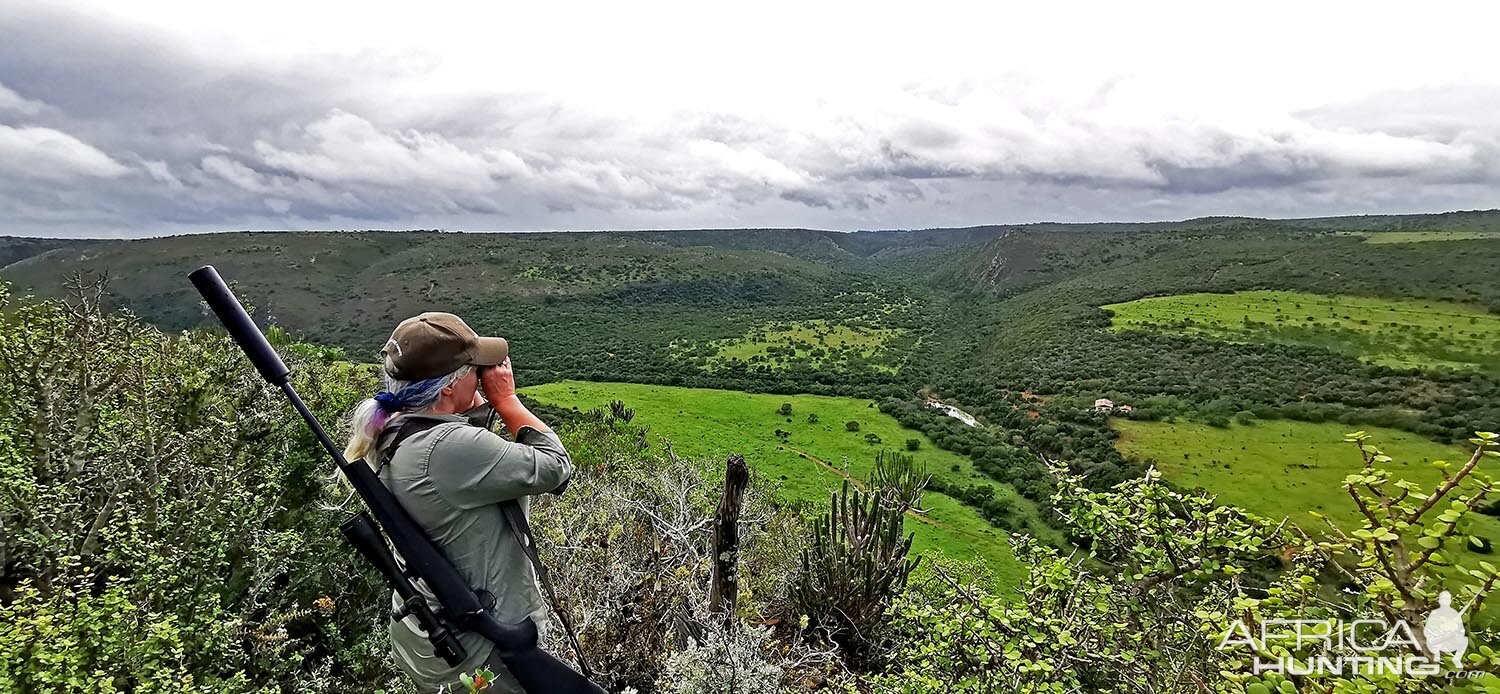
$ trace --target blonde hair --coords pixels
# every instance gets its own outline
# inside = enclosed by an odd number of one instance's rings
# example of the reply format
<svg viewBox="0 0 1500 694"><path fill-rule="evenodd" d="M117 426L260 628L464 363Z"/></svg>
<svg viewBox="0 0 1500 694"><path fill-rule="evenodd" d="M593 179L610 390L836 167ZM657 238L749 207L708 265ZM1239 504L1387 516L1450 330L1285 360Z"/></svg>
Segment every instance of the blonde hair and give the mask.
<svg viewBox="0 0 1500 694"><path fill-rule="evenodd" d="M388 355L381 373L384 388L380 395L362 400L346 418L350 437L343 452L346 460L364 459L374 468L374 462L368 459L376 450L380 436L389 420L396 414L402 412L428 412L441 396L442 389L466 377L474 367L465 365L450 373L436 378L412 381L403 381L389 376L393 366Z"/></svg>

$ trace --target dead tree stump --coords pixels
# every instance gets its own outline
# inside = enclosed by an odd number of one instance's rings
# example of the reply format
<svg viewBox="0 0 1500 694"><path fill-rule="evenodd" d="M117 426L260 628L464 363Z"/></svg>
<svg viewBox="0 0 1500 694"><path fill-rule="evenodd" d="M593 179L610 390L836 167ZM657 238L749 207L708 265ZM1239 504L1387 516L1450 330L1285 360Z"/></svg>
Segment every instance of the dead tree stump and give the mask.
<svg viewBox="0 0 1500 694"><path fill-rule="evenodd" d="M734 454L727 459L725 484L717 510L714 533L714 557L709 599L710 609L723 616L726 626L733 622L735 602L738 594L737 566L740 542L738 524L749 476L747 466L742 455Z"/></svg>

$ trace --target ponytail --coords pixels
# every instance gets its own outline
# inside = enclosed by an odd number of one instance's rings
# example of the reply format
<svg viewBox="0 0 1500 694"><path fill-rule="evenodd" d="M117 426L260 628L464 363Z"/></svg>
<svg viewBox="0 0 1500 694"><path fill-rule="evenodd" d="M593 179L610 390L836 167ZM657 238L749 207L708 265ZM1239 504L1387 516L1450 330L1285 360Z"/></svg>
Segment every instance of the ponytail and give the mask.
<svg viewBox="0 0 1500 694"><path fill-rule="evenodd" d="M389 420L398 413L427 412L441 396L442 389L463 378L472 370L472 366L465 365L450 373L436 378L416 381L401 381L388 376L392 366L388 356L385 366L381 373L384 386L382 391L358 404L347 418L350 438L344 450L346 460L366 459L368 465L373 462L368 459L376 450L380 436Z"/></svg>

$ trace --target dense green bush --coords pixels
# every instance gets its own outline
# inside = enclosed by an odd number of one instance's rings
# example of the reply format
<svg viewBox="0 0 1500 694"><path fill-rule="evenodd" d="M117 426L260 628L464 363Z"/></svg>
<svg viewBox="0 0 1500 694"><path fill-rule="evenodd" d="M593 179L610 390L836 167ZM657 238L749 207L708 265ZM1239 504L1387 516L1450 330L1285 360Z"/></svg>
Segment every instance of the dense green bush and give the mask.
<svg viewBox="0 0 1500 694"><path fill-rule="evenodd" d="M1025 535L1013 535L1014 545L1028 572L1013 600L965 578L943 562L897 601L890 626L896 636L884 654L887 672L848 686L848 691L959 692L1370 692L1490 692L1500 685L1500 651L1494 648L1495 630L1476 613L1500 578L1500 569L1482 561L1453 572L1439 552L1456 552L1468 536L1470 504L1497 489L1491 477L1477 468L1500 447L1500 437L1484 432L1472 439L1476 451L1466 464L1450 466L1444 481L1429 487L1394 478L1384 464L1388 460L1358 432L1350 435L1364 461L1343 484L1364 519L1364 526L1347 534L1313 535L1218 504L1209 496L1172 490L1155 471L1106 491L1093 491L1059 465L1054 501L1070 534L1091 550L1087 557L1042 546ZM1234 620L1242 620L1253 634L1268 620L1381 619L1421 626L1444 590L1471 608L1466 624L1470 649L1464 660L1466 679L1425 678L1386 672L1281 676L1254 672L1249 659L1287 654L1307 665L1314 656L1363 656L1347 642L1272 645L1258 654L1242 646L1218 647ZM1397 644L1377 653L1397 657L1427 655L1417 647ZM1339 584L1341 591L1321 590L1319 583Z"/></svg>
<svg viewBox="0 0 1500 694"><path fill-rule="evenodd" d="M205 333L163 334L127 314L100 313L98 288L78 285L74 300L7 306L0 320L0 397L10 405L0 412L0 554L0 689L43 692L79 689L154 691L362 690L395 677L373 628L385 594L352 561L336 529L342 515L320 510L325 458L283 397L264 384L225 337ZM298 349L284 349L305 401L328 419L349 407L367 382L347 366Z"/></svg>

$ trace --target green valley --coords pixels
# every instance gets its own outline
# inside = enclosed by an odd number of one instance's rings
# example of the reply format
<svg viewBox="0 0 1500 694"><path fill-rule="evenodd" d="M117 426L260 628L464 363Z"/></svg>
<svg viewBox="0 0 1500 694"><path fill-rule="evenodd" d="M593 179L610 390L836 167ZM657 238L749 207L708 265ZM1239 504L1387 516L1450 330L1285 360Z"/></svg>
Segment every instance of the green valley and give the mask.
<svg viewBox="0 0 1500 694"><path fill-rule="evenodd" d="M1500 694L1500 117L1494 50L1500 3L624 3L0 2L0 694Z"/></svg>

